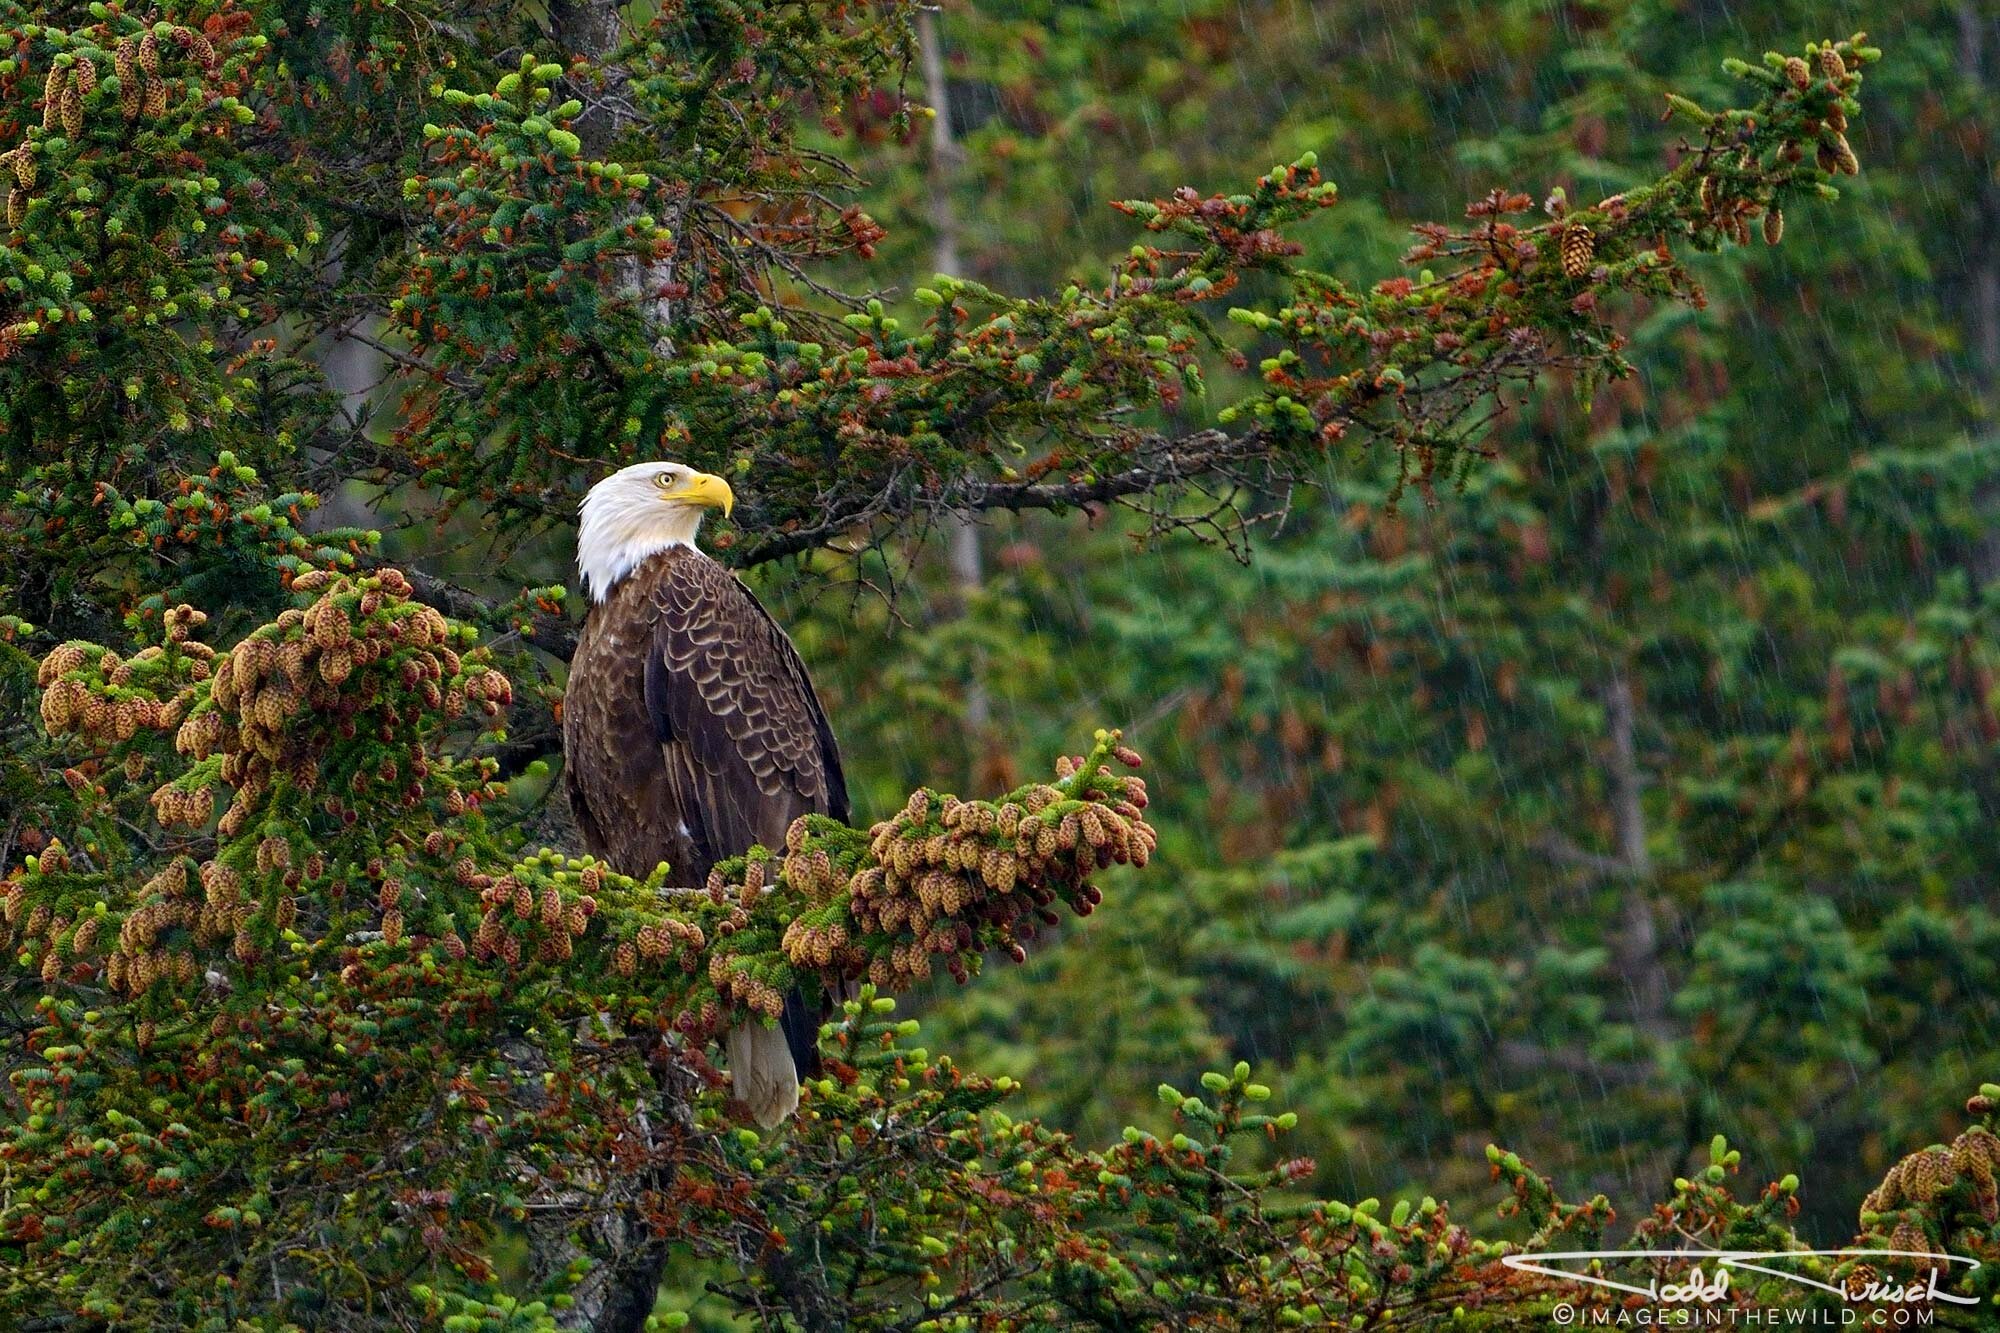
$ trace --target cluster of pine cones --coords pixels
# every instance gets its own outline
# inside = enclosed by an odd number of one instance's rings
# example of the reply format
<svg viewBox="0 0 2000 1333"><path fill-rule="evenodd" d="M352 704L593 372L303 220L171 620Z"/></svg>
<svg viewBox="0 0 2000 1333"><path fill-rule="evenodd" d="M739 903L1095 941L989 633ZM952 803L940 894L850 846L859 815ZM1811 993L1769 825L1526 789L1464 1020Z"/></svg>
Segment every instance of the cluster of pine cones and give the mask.
<svg viewBox="0 0 2000 1333"><path fill-rule="evenodd" d="M1147 800L1142 778L1116 774L1094 756L1085 760L1062 759L1057 784L1030 784L998 802L966 801L919 790L896 816L869 829L865 855L836 858L813 846L803 824L794 828L784 878L817 904L790 923L782 944L793 965L870 981L886 991L900 991L931 975L934 956L962 980L968 961L985 948L1000 946L1020 961L1037 923L1056 924L1058 899L1085 916L1102 900L1090 877L1100 868L1125 863L1143 866L1156 848L1157 834L1141 815ZM1107 737L1103 751L1135 767L1139 757Z"/></svg>
<svg viewBox="0 0 2000 1333"><path fill-rule="evenodd" d="M2000 1137L1984 1124L1974 1124L1947 1145L1934 1145L1899 1160L1861 1204L1861 1222L1865 1235L1907 1255L1982 1254L1981 1237L2000 1220ZM1988 1084L1967 1106L1973 1114L1990 1114L2000 1107L2000 1090ZM1851 1272L1845 1277L1850 1290L1862 1289L1875 1273ZM1933 1266L1928 1260L1903 1257L1892 1261L1897 1268Z"/></svg>
<svg viewBox="0 0 2000 1333"><path fill-rule="evenodd" d="M345 775L350 794L386 796L408 806L423 798L431 761L417 716L426 711L454 720L475 705L491 717L512 700L512 684L497 670L465 663L451 646L449 625L437 610L409 601L410 587L399 571L387 570L358 582L313 570L294 579L294 591L324 593L309 608L285 610L273 624L252 633L216 663L209 701L193 710L176 735L179 752L198 760L221 753L220 775L237 793L218 830L225 839L240 833L274 774L282 774L301 790L314 791L322 780L321 753L333 738L352 739L365 723L381 751ZM326 732L293 724L304 713L320 714L332 724ZM394 670L368 673L350 683L357 670L386 659ZM329 812L342 814L340 797L329 795ZM169 810L161 804L162 819L200 811ZM155 800L174 803L171 784Z"/></svg>
<svg viewBox="0 0 2000 1333"><path fill-rule="evenodd" d="M1934 1146L1905 1157L1895 1165L1863 1202L1863 1212L1884 1213L1914 1205L1932 1205L1961 1181L1967 1186L1967 1202L1988 1223L2000 1222L2000 1190L1996 1190L1996 1170L2000 1170L2000 1137L1977 1125L1958 1136L1949 1146Z"/></svg>
<svg viewBox="0 0 2000 1333"><path fill-rule="evenodd" d="M968 801L919 790L895 816L863 833L821 815L794 822L781 854L761 849L718 865L700 890L675 895L668 911L613 947L612 969L625 978L650 970L679 969L695 983L674 1001L673 1027L698 1037L715 1033L745 1012L776 1018L798 973L816 973L830 986L867 979L886 990L904 990L931 973L936 961L962 979L986 949L1000 947L1019 959L1037 923L1055 924L1058 902L1085 916L1102 900L1090 876L1110 864L1146 864L1158 837L1141 815L1148 798L1141 778L1115 773L1104 760L1114 758L1135 767L1140 758L1107 732L1091 757L1058 761L1059 781L1027 785L999 801ZM767 897L780 888L805 906L787 919L785 900ZM493 945L505 949L504 933L496 930Z"/></svg>
<svg viewBox="0 0 2000 1333"><path fill-rule="evenodd" d="M113 652L72 641L56 647L39 664L37 682L43 692L40 713L49 735L76 733L98 745L131 741L141 730L158 730L176 725L194 695L177 677L183 673L189 682L206 679L216 653L211 647L188 638L191 632L206 622L206 614L185 605L164 612L167 646L149 646L125 660Z"/></svg>

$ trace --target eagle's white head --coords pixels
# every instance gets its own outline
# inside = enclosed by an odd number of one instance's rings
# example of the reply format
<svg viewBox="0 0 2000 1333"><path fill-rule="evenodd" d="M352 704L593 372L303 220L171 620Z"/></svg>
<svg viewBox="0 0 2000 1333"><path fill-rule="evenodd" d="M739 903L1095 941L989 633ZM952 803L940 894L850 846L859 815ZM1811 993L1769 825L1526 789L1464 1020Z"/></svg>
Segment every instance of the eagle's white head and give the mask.
<svg viewBox="0 0 2000 1333"><path fill-rule="evenodd" d="M674 462L647 462L626 467L595 484L582 501L577 564L591 601L603 603L614 587L648 557L676 546L692 546L705 510L720 507L726 516L733 507L733 492L725 480Z"/></svg>

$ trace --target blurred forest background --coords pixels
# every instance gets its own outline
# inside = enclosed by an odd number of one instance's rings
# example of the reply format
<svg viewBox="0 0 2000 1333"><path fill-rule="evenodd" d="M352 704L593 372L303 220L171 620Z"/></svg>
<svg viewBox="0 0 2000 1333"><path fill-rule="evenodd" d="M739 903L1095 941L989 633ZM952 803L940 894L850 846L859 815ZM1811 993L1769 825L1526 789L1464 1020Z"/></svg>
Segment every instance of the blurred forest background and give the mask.
<svg viewBox="0 0 2000 1333"><path fill-rule="evenodd" d="M1676 133L1655 118L1664 88L1725 96L1722 56L1864 27L1887 50L1856 145L1867 167L1840 206L1799 211L1782 248L1735 248L1700 261L1709 307L1634 312L1636 378L1581 396L1558 382L1493 438L1496 455L1428 502L1395 492L1394 459L1351 455L1228 561L1182 537L1144 546L1136 521L1000 517L903 546L890 563L753 576L800 643L839 731L860 817L882 815L914 785L1000 790L1093 724L1123 725L1147 754L1164 865L1106 882L1112 909L968 989L942 982L917 1003L931 1040L973 1068L1026 1081L1030 1108L1091 1142L1160 1118L1153 1087L1244 1057L1305 1115L1298 1146L1322 1164L1314 1189L1347 1198L1420 1186L1473 1205L1492 1191L1481 1146L1504 1141L1578 1189L1650 1200L1720 1129L1757 1171L1804 1167L1807 1234L1844 1239L1857 1200L1901 1153L1954 1125L2000 1040L2000 714L2000 445L1993 428L2000 369L2000 22L1980 0L1899 4L1155 0L945 0L908 90L943 113L900 136L891 94L843 108L824 128L870 177L861 200L889 232L850 286L938 269L1021 291L1096 281L1134 232L1113 201L1218 185L1311 150L1348 200L1308 228L1306 264L1364 284L1393 273L1411 219L1452 216L1497 184L1557 186L1588 202L1660 170ZM550 548L485 574L496 591L564 577L568 552Z"/></svg>

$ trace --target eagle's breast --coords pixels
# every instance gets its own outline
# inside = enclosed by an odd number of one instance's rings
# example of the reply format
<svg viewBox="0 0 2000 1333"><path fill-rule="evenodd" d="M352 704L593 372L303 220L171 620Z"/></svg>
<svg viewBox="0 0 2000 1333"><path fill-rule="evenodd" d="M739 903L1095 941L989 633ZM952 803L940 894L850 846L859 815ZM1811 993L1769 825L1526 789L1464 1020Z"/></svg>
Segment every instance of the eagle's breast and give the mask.
<svg viewBox="0 0 2000 1333"><path fill-rule="evenodd" d="M669 883L698 885L712 864L758 843L778 847L792 821L806 813L848 814L836 747L805 670L791 643L739 579L693 547L674 547L643 560L589 615L572 661L564 718L567 782L586 848L626 873L643 876L662 860L672 863Z"/></svg>

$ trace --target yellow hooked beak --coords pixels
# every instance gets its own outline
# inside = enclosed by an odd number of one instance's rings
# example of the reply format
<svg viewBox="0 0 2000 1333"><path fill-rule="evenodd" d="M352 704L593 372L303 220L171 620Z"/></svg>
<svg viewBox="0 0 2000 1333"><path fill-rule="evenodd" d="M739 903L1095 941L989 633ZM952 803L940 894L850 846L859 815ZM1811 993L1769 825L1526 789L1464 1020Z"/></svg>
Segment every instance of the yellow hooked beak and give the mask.
<svg viewBox="0 0 2000 1333"><path fill-rule="evenodd" d="M693 473L680 488L664 493L663 499L721 509L726 517L732 512L734 499L732 489L726 481L712 474Z"/></svg>

